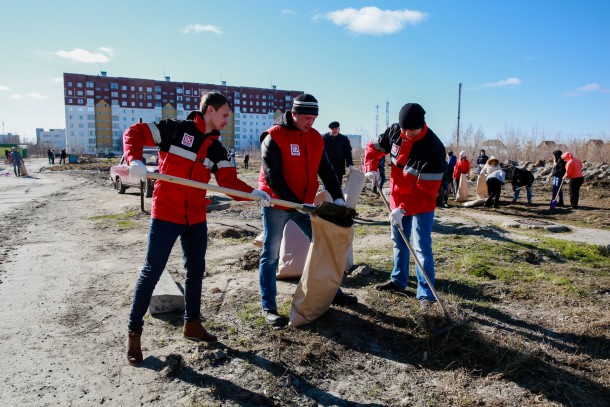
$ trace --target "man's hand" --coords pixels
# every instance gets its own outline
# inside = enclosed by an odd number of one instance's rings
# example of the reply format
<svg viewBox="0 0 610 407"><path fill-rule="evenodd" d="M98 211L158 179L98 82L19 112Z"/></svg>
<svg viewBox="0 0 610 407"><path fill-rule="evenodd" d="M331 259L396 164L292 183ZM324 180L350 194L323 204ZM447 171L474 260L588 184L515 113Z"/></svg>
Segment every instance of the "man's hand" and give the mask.
<svg viewBox="0 0 610 407"><path fill-rule="evenodd" d="M133 160L129 165L128 170L128 174L130 178L139 179L145 179L147 174L147 168L145 164L141 161L139 160Z"/></svg>
<svg viewBox="0 0 610 407"><path fill-rule="evenodd" d="M365 175L366 179L372 181L374 184L378 184L379 178L379 173L376 171L368 171L370 172L366 172Z"/></svg>
<svg viewBox="0 0 610 407"><path fill-rule="evenodd" d="M267 207L271 206L270 198L269 194L261 190L255 189L251 192L251 193L257 197L261 197L260 198L257 202L260 207Z"/></svg>
<svg viewBox="0 0 610 407"><path fill-rule="evenodd" d="M341 206L345 206L345 202L344 199L340 198L338 198L334 200L334 204L341 205Z"/></svg>
<svg viewBox="0 0 610 407"><path fill-rule="evenodd" d="M389 217L390 222L392 225L396 225L398 227L402 230L403 229L402 224L402 220L406 212L405 210L400 208L393 209Z"/></svg>

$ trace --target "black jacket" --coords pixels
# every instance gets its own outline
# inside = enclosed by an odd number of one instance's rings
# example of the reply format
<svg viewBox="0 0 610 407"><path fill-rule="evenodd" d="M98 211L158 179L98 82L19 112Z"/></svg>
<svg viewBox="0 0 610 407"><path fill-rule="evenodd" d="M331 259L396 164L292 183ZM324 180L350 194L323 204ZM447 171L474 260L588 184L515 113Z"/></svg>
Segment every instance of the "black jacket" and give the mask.
<svg viewBox="0 0 610 407"><path fill-rule="evenodd" d="M555 164L553 168L553 176L556 177L562 178L565 174L566 170L566 162L561 158L562 152L559 150L555 150L553 154L556 160L555 159Z"/></svg>
<svg viewBox="0 0 610 407"><path fill-rule="evenodd" d="M346 168L353 165L352 150L350 142L348 138L340 133L336 136L332 136L330 132L323 135L325 150L327 156L339 178L345 174Z"/></svg>
<svg viewBox="0 0 610 407"><path fill-rule="evenodd" d="M512 179L512 183L513 189L524 186L531 187L534 181L534 175L529 171L525 169L515 168Z"/></svg>

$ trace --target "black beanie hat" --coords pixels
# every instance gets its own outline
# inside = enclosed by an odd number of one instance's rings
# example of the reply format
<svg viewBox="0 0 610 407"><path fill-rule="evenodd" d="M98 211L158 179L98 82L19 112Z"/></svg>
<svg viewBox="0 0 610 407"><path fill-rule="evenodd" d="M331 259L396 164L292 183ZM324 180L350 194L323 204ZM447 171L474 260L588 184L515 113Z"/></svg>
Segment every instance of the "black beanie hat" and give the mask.
<svg viewBox="0 0 610 407"><path fill-rule="evenodd" d="M423 128L425 121L424 119L425 111L419 104L415 103L409 103L404 105L401 109L399 113L399 124L401 129L416 129Z"/></svg>
<svg viewBox="0 0 610 407"><path fill-rule="evenodd" d="M340 126L339 122L335 121L331 122L328 126L330 129L339 128Z"/></svg>
<svg viewBox="0 0 610 407"><path fill-rule="evenodd" d="M318 102L315 97L309 94L304 93L297 96L294 100L291 111L296 114L314 115L317 116L318 114Z"/></svg>

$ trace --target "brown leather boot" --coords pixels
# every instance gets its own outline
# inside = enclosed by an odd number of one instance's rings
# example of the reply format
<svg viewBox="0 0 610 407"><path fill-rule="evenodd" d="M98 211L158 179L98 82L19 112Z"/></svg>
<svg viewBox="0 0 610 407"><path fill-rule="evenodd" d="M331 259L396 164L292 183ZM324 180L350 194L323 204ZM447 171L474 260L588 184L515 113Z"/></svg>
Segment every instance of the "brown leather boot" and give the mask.
<svg viewBox="0 0 610 407"><path fill-rule="evenodd" d="M215 335L208 333L202 325L200 319L195 320L190 322L185 321L183 330L183 334L184 338L196 341L212 342L216 342L217 338Z"/></svg>
<svg viewBox="0 0 610 407"><path fill-rule="evenodd" d="M128 334L127 349L127 358L130 365L138 365L143 362L143 357L141 349L141 341L142 329L135 331L130 330Z"/></svg>

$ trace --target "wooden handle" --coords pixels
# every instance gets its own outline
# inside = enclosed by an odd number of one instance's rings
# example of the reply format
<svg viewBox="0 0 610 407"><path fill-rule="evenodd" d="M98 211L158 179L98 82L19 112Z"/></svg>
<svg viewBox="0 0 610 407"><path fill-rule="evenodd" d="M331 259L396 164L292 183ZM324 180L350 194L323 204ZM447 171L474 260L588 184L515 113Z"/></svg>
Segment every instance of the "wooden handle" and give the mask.
<svg viewBox="0 0 610 407"><path fill-rule="evenodd" d="M236 196L254 201L258 201L262 199L261 197L254 194L228 188L196 181L159 173L147 172L147 178L154 179L196 188L222 193L228 195ZM305 205L283 200L271 198L270 201L272 205L286 207L293 209L298 209L310 212L310 207Z"/></svg>

